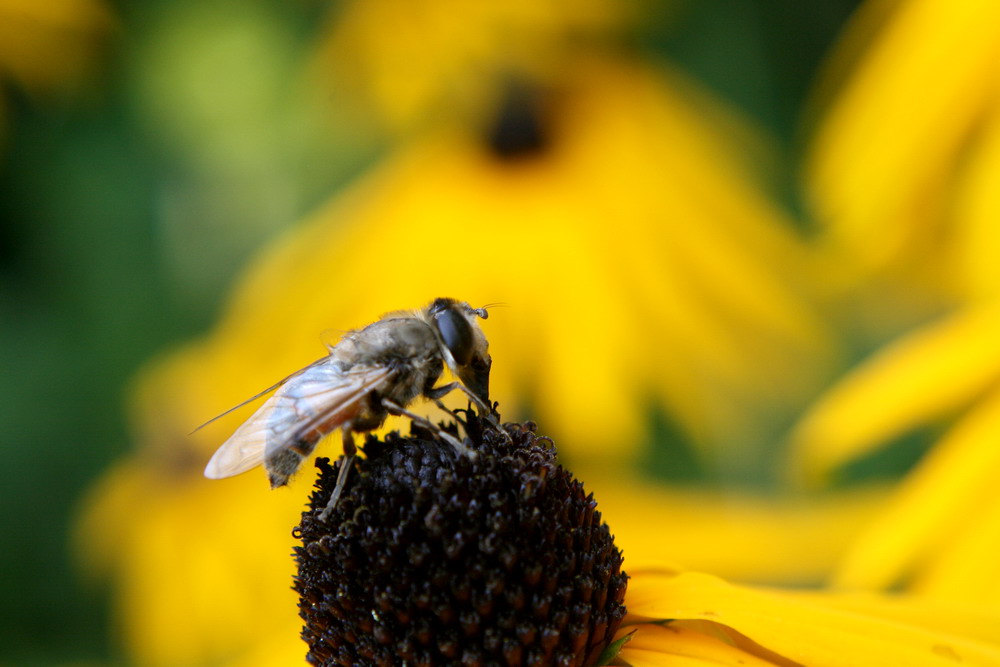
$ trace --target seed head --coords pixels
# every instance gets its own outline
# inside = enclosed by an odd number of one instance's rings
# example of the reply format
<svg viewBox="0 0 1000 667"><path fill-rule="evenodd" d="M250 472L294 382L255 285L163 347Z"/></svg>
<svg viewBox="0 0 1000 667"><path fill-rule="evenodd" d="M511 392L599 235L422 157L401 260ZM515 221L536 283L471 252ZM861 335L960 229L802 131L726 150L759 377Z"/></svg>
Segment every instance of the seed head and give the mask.
<svg viewBox="0 0 1000 667"><path fill-rule="evenodd" d="M316 461L321 475L296 533L303 543L294 549L298 567L294 588L298 593L311 665L444 665L591 665L611 640L625 612L623 601L628 576L621 570L622 558L593 498L571 474L556 463L556 453L549 440L535 435L532 424L504 426L510 438L469 414L467 429L476 458L464 456L428 431L415 428L410 438L390 433L384 441L369 437L336 507L326 521L319 520L343 462Z"/></svg>

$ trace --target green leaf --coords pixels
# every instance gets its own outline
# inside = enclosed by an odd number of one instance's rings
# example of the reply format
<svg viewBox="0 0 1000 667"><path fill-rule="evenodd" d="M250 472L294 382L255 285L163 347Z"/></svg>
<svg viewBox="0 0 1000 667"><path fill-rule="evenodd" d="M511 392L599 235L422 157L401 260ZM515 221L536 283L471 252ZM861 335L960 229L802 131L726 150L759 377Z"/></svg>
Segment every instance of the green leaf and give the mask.
<svg viewBox="0 0 1000 667"><path fill-rule="evenodd" d="M595 663L595 667L600 667L609 664L618 654L622 648L632 637L636 630L633 631L608 645L600 655Z"/></svg>

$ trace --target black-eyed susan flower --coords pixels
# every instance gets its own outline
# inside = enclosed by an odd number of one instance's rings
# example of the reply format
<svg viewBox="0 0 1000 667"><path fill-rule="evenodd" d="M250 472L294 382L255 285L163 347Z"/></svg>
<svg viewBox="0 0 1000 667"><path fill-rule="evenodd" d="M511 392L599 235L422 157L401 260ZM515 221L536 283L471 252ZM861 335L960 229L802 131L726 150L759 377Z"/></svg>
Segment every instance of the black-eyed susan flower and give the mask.
<svg viewBox="0 0 1000 667"><path fill-rule="evenodd" d="M249 474L220 482L200 478L204 459L193 459L181 445L183 434L175 433L172 438L154 442L141 455L111 471L93 493L86 519L79 529L92 572L114 572L118 612L129 655L139 665L216 664L250 667L296 663L303 655L294 597L287 586L295 570L287 556L294 543L288 528L296 524L314 475L303 471L288 488L272 493L262 475ZM656 489L629 481L603 479L594 472L587 488L597 488L602 514L631 564L644 570L677 563L743 580L813 583L825 576L845 542L858 528L879 491L828 498L819 502L770 502L735 494ZM143 423L158 428L162 396L148 384L140 394L145 401ZM732 549L733 544L767 544L761 549ZM543 462L553 468L550 452Z"/></svg>
<svg viewBox="0 0 1000 667"><path fill-rule="evenodd" d="M936 443L856 541L834 575L836 584L852 588L901 587L946 598L993 600L1000 587L993 564L998 546L995 442L1000 434L996 385L1000 370L996 341L1000 332L1000 310L996 261L1000 153L997 135L995 71L1000 61L995 4L951 4L912 0L896 3L871 3L859 14L834 61L840 80L829 87L812 145L808 186L827 246L854 277L845 295L845 310L856 316L850 324L875 350L808 410L793 433L794 465L811 480L836 478L836 472L915 432L938 434Z"/></svg>
<svg viewBox="0 0 1000 667"><path fill-rule="evenodd" d="M729 584L713 576L664 568L637 571L631 578L622 571L623 558L596 498L556 462L552 442L535 437L532 427L507 425L507 439L470 415L467 424L477 459L457 455L451 445L427 432L412 438L367 439L364 458L329 519L318 518L335 484L338 468L321 459L316 492L298 527L296 590L310 665L396 664L617 665L882 665L1000 664L1000 634L988 625L1000 618L996 610L957 605L949 609L903 599L869 598L748 588Z"/></svg>
<svg viewBox="0 0 1000 667"><path fill-rule="evenodd" d="M592 496L559 464L549 440L536 438L530 427L507 426L505 436L468 414L474 458L459 454L441 437L368 439L365 458L328 519L318 518L335 485L338 470L321 459L317 492L296 531L303 544L295 550L298 567L296 583L310 663L319 665L380 664L593 664L609 645L625 613L626 574L621 570L622 558Z"/></svg>

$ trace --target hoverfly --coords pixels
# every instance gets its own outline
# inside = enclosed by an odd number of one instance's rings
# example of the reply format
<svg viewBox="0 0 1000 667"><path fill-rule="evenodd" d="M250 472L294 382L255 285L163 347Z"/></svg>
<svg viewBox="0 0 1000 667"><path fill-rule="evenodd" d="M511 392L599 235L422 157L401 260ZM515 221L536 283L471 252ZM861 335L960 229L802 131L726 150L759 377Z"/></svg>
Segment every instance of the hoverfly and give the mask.
<svg viewBox="0 0 1000 667"><path fill-rule="evenodd" d="M276 390L217 450L205 468L204 475L212 480L233 476L263 464L273 488L285 485L324 436L339 429L342 433L345 458L332 496L321 516L325 519L341 495L356 451L353 434L378 429L389 415L403 415L433 431L462 454L473 458L476 454L451 434L405 408L419 396L427 397L445 409L439 398L456 389L463 391L485 417L494 423L489 397L489 376L491 364L487 340L476 320L488 318L487 311L452 299L438 298L422 310L391 312L361 329L349 331L329 350L329 354L296 372L265 391L211 420L204 425L271 391ZM460 380L435 387L445 364Z"/></svg>

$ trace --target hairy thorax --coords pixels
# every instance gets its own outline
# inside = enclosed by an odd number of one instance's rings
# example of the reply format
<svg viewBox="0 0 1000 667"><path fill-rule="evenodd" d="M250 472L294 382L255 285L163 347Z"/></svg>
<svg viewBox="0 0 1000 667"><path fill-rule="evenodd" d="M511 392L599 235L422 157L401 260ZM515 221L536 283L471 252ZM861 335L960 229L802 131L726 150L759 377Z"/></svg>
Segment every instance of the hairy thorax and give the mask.
<svg viewBox="0 0 1000 667"><path fill-rule="evenodd" d="M386 412L382 405L383 398L403 407L435 384L442 372L443 362L436 336L429 325L417 317L400 317L380 320L362 329L348 333L332 352L336 362L345 371L362 366L373 365L390 368L394 378L382 388L371 393L354 419L354 424L360 431L375 428L385 419Z"/></svg>

